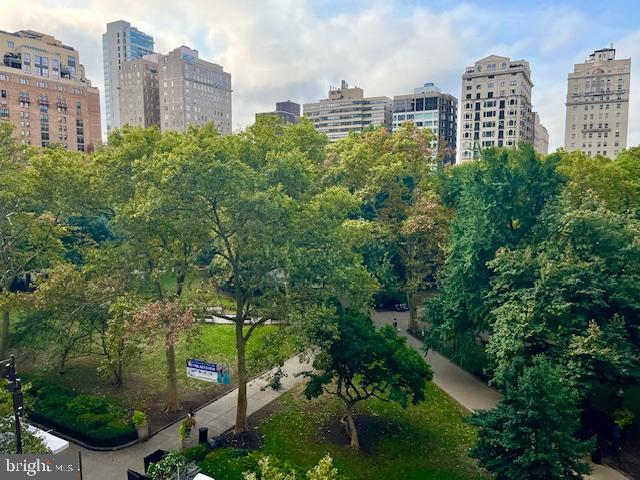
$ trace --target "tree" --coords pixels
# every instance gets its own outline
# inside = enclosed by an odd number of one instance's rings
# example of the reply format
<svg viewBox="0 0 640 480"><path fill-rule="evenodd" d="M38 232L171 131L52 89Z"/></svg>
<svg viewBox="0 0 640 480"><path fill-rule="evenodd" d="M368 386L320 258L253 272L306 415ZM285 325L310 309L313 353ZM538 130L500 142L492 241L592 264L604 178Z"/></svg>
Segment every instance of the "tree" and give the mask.
<svg viewBox="0 0 640 480"><path fill-rule="evenodd" d="M354 408L358 403L370 398L396 402L406 407L410 399L414 405L425 400L426 382L432 378L431 370L419 353L406 345L406 340L400 336L389 326L377 330L369 316L355 311L350 311L337 317L337 334L332 331L323 330L317 331L316 342L323 350L314 358L313 366L315 370L303 373L308 380L305 390L306 397L310 399L326 393L337 396L345 405L345 416L343 420L350 438L350 446L356 450L360 447L354 416Z"/></svg>
<svg viewBox="0 0 640 480"><path fill-rule="evenodd" d="M571 191L566 191L557 201L548 205L537 228L540 241L531 246L500 250L489 266L493 271L492 289L488 299L493 319L493 328L488 350L493 360L496 381L500 384L503 374L514 361L527 365L535 356L542 353L568 367L568 371L587 403L597 385L606 385L611 395L621 386L638 381L640 370L638 320L640 316L640 300L637 294L640 288L640 224L631 213L619 213L609 210L603 201L590 193L576 201Z"/></svg>
<svg viewBox="0 0 640 480"><path fill-rule="evenodd" d="M80 153L68 152L60 147L52 147L38 152L19 146L10 137L12 128L3 123L0 129L0 308L2 312L2 323L0 327L0 357L6 356L10 318L10 309L14 302L12 285L15 280L26 276L32 271L48 267L63 259L64 249L61 240L66 231L68 217L91 205L93 201L89 171L92 164Z"/></svg>
<svg viewBox="0 0 640 480"><path fill-rule="evenodd" d="M407 296L410 313L410 325L413 329L417 329L416 319L417 315L418 294L425 284L426 279L434 275L438 266L442 265L444 260L444 253L449 215L447 211L438 200L435 193L427 193L420 196L410 214L401 224L399 245L402 259L406 270L405 277L405 289Z"/></svg>
<svg viewBox="0 0 640 480"><path fill-rule="evenodd" d="M209 271L234 295L234 311L218 314L232 322L235 328L238 381L238 399L235 431L247 430L247 383L246 346L256 329L272 319L291 325L301 325L326 317L336 299L348 304L365 305L376 285L361 265L361 258L353 251L350 239L345 235L343 224L357 205L353 197L343 189L334 187L323 189L319 182L323 147L327 140L308 122L287 126L267 116L239 135L220 137L212 126L189 130L182 138L181 148L174 150L162 176L162 188L171 194L171 209L205 224L212 258Z"/></svg>
<svg viewBox="0 0 640 480"><path fill-rule="evenodd" d="M495 474L497 480L557 480L580 479L590 471L590 467L582 462L582 458L590 453L594 446L594 441L579 440L575 436L580 424L577 392L565 383L563 368L544 357L537 357L531 366L512 378L507 388L503 390L503 397L494 409L474 413L470 422L479 428L477 442L470 455L478 460L480 465Z"/></svg>
<svg viewBox="0 0 640 480"><path fill-rule="evenodd" d="M121 387L124 382L124 368L131 359L140 353L140 347L127 332L127 324L135 313L141 308L142 299L131 295L123 294L116 298L109 308L109 317L99 330L99 345L104 358L102 368L107 368L113 378L113 384L117 387Z"/></svg>
<svg viewBox="0 0 640 480"><path fill-rule="evenodd" d="M443 260L443 247L448 216L434 191L435 172L439 169L438 160L432 155L433 133L428 129L420 129L408 122L392 134L381 128L366 131L359 135L353 135L332 145L329 150L325 181L345 187L361 200L361 218L371 221L371 237L361 248L367 265L387 291L392 291L399 287L405 294L409 308L411 325L415 327L417 302L417 294Z"/></svg>
<svg viewBox="0 0 640 480"><path fill-rule="evenodd" d="M557 153L540 159L528 144L514 149L490 149L483 151L482 159L449 169L443 176L441 188L442 198L455 212L451 221L445 266L441 276L442 294L429 302L427 308L427 321L433 325L426 340L427 346L447 351L453 359L467 366L473 352L477 351L483 335L490 327L491 317L489 304L486 300L493 274L488 264L502 247L511 248L528 241L546 202L556 196L564 180L555 170L560 157Z"/></svg>
<svg viewBox="0 0 640 480"><path fill-rule="evenodd" d="M59 373L64 373L67 362L72 358L94 354L94 337L107 321L109 305L115 295L114 285L102 279L90 279L81 271L70 264L62 263L48 270L47 277L38 281L36 290L28 300L24 299L24 306L28 303L27 318L18 328L18 334L29 339L29 344L42 347L53 356L48 360L57 366Z"/></svg>
<svg viewBox="0 0 640 480"><path fill-rule="evenodd" d="M147 305L134 315L127 327L132 334L138 333L150 340L160 340L164 343L166 359L167 377L166 412L174 412L179 410L175 348L180 335L194 327L194 318L191 310L186 310L176 301L169 302L159 300Z"/></svg>

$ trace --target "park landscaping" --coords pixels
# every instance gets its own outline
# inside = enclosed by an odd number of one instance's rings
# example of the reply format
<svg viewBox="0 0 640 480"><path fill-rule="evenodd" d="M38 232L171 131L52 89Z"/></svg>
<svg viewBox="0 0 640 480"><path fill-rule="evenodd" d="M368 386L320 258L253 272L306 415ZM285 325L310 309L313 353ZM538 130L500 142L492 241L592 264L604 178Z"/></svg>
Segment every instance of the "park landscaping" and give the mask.
<svg viewBox="0 0 640 480"><path fill-rule="evenodd" d="M124 385L117 387L99 373L101 358L97 356L85 356L70 361L63 375L36 360L25 364L22 370L26 379L33 383L31 394L36 398L48 397L47 401L34 401L31 408L31 415L35 421L60 430L56 417L60 420L59 410L64 410L68 402L79 397L97 406L98 412L107 403L122 411L117 422L125 431L107 428L113 419L95 418L91 428L81 422L67 433L82 440L82 435L89 435L88 443L99 446L100 440L93 440L91 429L96 428L112 431L111 442L125 443L131 440L132 427L128 418L133 409L144 410L148 415L150 432L153 433L184 416L185 409L194 409L212 400L235 386L236 373L234 368L235 348L233 326L206 324L198 324L195 332L181 340L176 351L179 399L183 409L173 414L163 413L163 399L166 382L163 351L159 350L146 351L126 368ZM187 358L195 358L231 365L231 385L220 385L207 383L187 377L184 366ZM248 345L248 369L251 376L256 375L266 368L261 352L262 345L277 327L267 326L256 333L255 341ZM280 344L282 359L296 353L293 344ZM49 398L48 392L56 392ZM72 426L76 422L64 422ZM80 437L74 433L79 431Z"/></svg>
<svg viewBox="0 0 640 480"><path fill-rule="evenodd" d="M250 418L250 425L258 430L262 437L262 446L254 451L224 448L211 452L199 463L204 472L218 480L242 480L242 472L256 468L258 458L267 456L289 469L302 473L314 466L327 453L334 459L334 465L345 478L355 480L377 479L396 480L465 480L489 478L467 454L475 442L476 429L467 423L467 412L436 386L428 383L425 401L418 405L411 405L405 409L398 405L373 399L363 402L357 409L356 423L359 427L362 449L357 453L349 447L349 439L340 422L343 408L337 400L325 396L311 400L304 398L302 385L293 389Z"/></svg>

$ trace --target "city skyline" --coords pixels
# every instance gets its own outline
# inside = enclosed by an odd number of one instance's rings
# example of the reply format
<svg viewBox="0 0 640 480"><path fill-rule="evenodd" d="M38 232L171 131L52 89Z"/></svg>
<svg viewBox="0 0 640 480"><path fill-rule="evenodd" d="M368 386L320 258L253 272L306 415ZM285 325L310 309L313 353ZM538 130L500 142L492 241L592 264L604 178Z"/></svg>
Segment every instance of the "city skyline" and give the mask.
<svg viewBox="0 0 640 480"><path fill-rule="evenodd" d="M117 0L107 7L99 2L66 2L66 6L52 11L48 0L33 1L32 8L4 16L3 30L29 29L46 32L78 48L87 68L87 77L104 93L101 37L108 22L123 19L156 38L156 51L169 51L179 45L188 45L199 50L201 57L222 65L234 76L233 130L252 124L255 113L271 109L274 102L284 98L303 104L325 97L328 86L346 78L365 89L368 96L393 96L403 94L428 81L433 81L446 91L457 95L461 88L460 79L465 67L491 54L525 59L530 63L534 85L532 101L550 135L550 152L564 143L566 79L574 64L582 62L589 53L613 43L620 58L640 57L640 29L628 2L622 2L606 12L607 23L597 14L589 14L589 2L546 3L522 8L501 2L485 2L483 7L471 2L450 6L444 2L389 1L353 2L347 6L331 1L308 2L274 1L261 3L245 2L220 6L215 16L208 15L196 4L182 8L160 2L160 8L150 9L148 1L131 5ZM640 144L640 75L632 75L628 145ZM502 22L495 22L496 7L502 14ZM1 3L0 13L9 6Z"/></svg>

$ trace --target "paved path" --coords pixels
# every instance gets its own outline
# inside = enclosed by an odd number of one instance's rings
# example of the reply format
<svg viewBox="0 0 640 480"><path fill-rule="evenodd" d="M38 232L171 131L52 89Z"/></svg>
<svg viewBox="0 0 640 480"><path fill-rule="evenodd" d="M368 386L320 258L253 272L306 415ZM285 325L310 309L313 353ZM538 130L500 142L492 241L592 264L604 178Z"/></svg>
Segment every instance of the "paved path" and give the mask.
<svg viewBox="0 0 640 480"><path fill-rule="evenodd" d="M83 472L83 480L125 480L127 468L144 473L143 458L158 449L167 450L178 450L182 447L179 432L180 421L150 438L147 442L134 445L126 449L110 452L97 452L88 450L72 443L65 453L71 453L82 452ZM282 388L277 392L269 388L261 390L267 383L268 373L251 381L247 386L248 406L248 415L251 415L293 387L301 378L294 375L310 368L309 364L300 362L299 357L295 356L285 362L283 369L288 375L282 379ZM237 389L234 389L210 404L196 411L197 426L196 430L191 433L197 443L197 427L208 426L210 437L218 435L235 425Z"/></svg>
<svg viewBox="0 0 640 480"><path fill-rule="evenodd" d="M71 443L67 453L82 452L84 480L125 480L127 468L143 473L143 457L158 449L169 450L179 450L181 446L179 435L179 421L154 436L147 442L114 452L94 452ZM426 358L434 373L433 382L469 411L492 408L500 398L500 394L480 380L454 364L438 353L429 350ZM297 356L286 361L283 369L288 375L282 379L282 387L277 393L268 387L264 392L261 388L267 384L267 374L248 383L248 415L253 414L301 381L295 374L310 368L309 364L300 362ZM196 411L197 426L208 426L210 437L218 435L234 426L235 419L237 390L234 389L207 406ZM408 338L408 343L416 349L422 348L422 343L407 334L408 314L395 312L376 312L373 317L378 326L392 323L394 318L398 319L399 332ZM608 467L600 465L592 465L594 470L589 480L628 480L627 477Z"/></svg>
<svg viewBox="0 0 640 480"><path fill-rule="evenodd" d="M464 407L471 411L482 409L490 409L500 400L500 393L477 378L451 362L442 355L430 350L426 356L427 362L431 365L433 372L433 382ZM409 318L408 312L374 312L373 319L377 326L392 324L394 317L398 320L399 333L408 338L408 344L417 349L421 349L423 343L407 333ZM590 480L629 480L626 476L607 466L592 464L593 471L591 475L584 477Z"/></svg>

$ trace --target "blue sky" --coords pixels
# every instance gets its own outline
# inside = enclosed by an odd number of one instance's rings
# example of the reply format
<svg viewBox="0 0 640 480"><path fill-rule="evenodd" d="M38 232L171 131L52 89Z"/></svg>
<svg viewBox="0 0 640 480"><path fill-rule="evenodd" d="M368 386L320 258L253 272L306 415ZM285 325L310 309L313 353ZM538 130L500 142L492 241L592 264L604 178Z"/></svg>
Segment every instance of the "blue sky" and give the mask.
<svg viewBox="0 0 640 480"><path fill-rule="evenodd" d="M620 57L632 57L632 75L629 144L640 144L640 71L635 67L640 60L640 6L631 1L606 2L569 0L530 2L494 0L460 2L437 0L180 0L24 0L20 9L16 9L14 0L0 0L0 29L11 31L29 28L52 34L80 51L80 58L94 84L102 88L101 36L108 21L124 19L155 37L157 50L164 52L183 44L198 49L202 58L219 63L233 75L234 128L242 128L251 123L255 112L272 109L276 101L289 99L303 103L324 97L330 84L338 84L342 78L365 89L365 95L397 95L407 93L427 81L433 81L446 91L460 98L461 76L466 66L491 53L530 61L534 83L533 104L550 133L550 147L555 148L563 143L566 78L575 63L582 62L591 51L614 43Z"/></svg>

